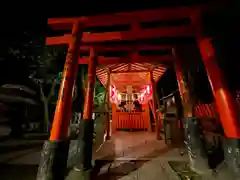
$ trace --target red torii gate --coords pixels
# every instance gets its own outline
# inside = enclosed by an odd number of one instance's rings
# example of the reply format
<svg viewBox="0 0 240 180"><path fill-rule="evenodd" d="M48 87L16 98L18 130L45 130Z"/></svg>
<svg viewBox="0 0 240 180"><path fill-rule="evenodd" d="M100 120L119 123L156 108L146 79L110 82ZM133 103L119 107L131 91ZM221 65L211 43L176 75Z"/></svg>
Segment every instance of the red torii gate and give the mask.
<svg viewBox="0 0 240 180"><path fill-rule="evenodd" d="M135 63L153 62L164 63L175 63L176 70L176 74L183 105L189 105L192 99L182 73L184 67L181 62L181 58L177 53L161 56L142 56L137 53L122 57L111 57L97 56L97 52L114 51L122 51L137 52L143 50L156 50L169 49L168 45L160 46L147 44L123 46L124 45L108 46L100 43L123 41L132 41L168 37L192 37L197 39L198 44L213 92L223 128L226 136L230 143L229 147L233 150L228 154L237 154L239 147L240 131L238 123L237 106L233 97L227 87L220 69L215 62L214 49L211 42L213 37L206 37L202 35L203 29L201 17L201 13L210 7L206 6L195 6L193 7L183 7L171 9L146 10L127 13L119 13L108 15L103 15L75 18L65 18L49 19L48 24L55 30L68 30L72 29L72 33L57 37L49 37L45 40L47 45L68 44L69 47L64 68L63 79L61 85L50 137L49 141L45 143L43 151L42 164L48 164L39 168L38 179L46 179L50 172L53 179L63 179L63 173L65 169L68 147L68 126L70 117L72 100L71 98L72 90L77 71L77 64L88 64L88 78L86 90L82 125L80 131L80 150L78 160L76 167L76 173L80 176L77 172L82 171L86 175L92 167L92 141L93 123L91 119L92 115L93 94L93 90L96 73L96 68L97 64ZM179 20L184 18L190 19L190 23L186 25L176 27L152 28L143 28L142 23L146 22ZM84 28L103 26L112 26L115 25L130 25L131 28L127 31L94 33L84 32ZM196 131L194 124L196 121L193 117L193 112L185 107L184 114L186 124L190 124L192 131ZM84 50L90 50L90 57L80 57L78 53ZM229 164L234 162L232 155ZM156 110L156 101L153 104ZM174 45L169 48L175 48ZM186 139L190 142L192 140ZM191 129L186 130L191 131Z"/></svg>

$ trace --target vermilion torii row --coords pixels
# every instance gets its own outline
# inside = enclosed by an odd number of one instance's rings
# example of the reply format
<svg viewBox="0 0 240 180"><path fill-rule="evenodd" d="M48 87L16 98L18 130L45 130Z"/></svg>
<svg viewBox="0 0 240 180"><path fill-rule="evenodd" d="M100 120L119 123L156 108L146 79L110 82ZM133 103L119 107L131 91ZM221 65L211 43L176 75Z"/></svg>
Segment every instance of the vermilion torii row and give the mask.
<svg viewBox="0 0 240 180"><path fill-rule="evenodd" d="M218 110L220 114L221 121L224 128L225 134L229 137L236 138L240 138L239 131L238 119L237 114L237 106L230 92L227 88L224 81L220 70L216 64L214 58L214 51L211 43L211 39L207 38L197 35L198 42L199 46L208 75L209 80L211 83L213 92L214 92L216 102ZM54 132L55 132L54 128L58 121L55 120L55 119L59 119L58 117L62 112L64 104L60 99L57 105L56 111L54 120L53 127ZM69 82L64 80L60 90L60 95L64 97L67 95L63 95L68 92L68 85L71 90L70 86L72 83L71 77ZM193 23L192 26L198 28L198 26ZM76 50L79 49L77 45L75 45ZM120 61L120 57L119 60L113 62L115 63ZM105 59L101 62L104 63ZM68 74L72 74L69 71ZM73 43L70 43L70 47L71 45ZM67 76L72 77L70 75ZM128 61L128 59L125 60Z"/></svg>

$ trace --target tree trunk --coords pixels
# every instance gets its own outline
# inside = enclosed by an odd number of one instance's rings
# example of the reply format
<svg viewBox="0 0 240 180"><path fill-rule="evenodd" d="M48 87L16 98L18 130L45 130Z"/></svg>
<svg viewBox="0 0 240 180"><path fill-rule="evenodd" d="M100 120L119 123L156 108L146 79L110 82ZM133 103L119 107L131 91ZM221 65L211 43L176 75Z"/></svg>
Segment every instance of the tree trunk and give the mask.
<svg viewBox="0 0 240 180"><path fill-rule="evenodd" d="M43 100L44 108L44 132L47 132L48 133L50 128L49 115L48 102L46 99L44 102Z"/></svg>

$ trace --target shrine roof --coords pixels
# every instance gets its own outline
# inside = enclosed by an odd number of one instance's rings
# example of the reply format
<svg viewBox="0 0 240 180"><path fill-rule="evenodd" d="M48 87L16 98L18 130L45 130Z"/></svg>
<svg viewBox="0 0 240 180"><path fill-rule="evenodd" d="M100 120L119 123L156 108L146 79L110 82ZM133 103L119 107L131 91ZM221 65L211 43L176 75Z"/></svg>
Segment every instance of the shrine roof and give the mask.
<svg viewBox="0 0 240 180"><path fill-rule="evenodd" d="M162 64L146 63L123 63L119 64L111 64L104 67L98 67L96 72L99 79L102 84L106 87L109 80L110 74L115 76L115 78L120 80L121 78L121 82L115 82L118 84L124 83L122 84L125 85L128 83L130 83L129 79L131 79L131 74L138 73L139 79L143 79L150 73L154 74L153 75L153 79L154 81L158 81L161 76L163 75L167 68L167 66ZM128 76L123 76L123 75L127 75Z"/></svg>

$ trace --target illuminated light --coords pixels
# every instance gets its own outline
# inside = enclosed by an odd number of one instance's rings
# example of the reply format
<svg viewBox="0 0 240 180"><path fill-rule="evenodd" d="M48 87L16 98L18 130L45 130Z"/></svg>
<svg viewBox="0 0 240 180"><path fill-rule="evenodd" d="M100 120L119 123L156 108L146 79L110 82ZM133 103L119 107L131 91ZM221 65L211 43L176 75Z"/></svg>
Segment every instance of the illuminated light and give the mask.
<svg viewBox="0 0 240 180"><path fill-rule="evenodd" d="M146 89L148 95L149 93L150 95L150 89L149 84Z"/></svg>
<svg viewBox="0 0 240 180"><path fill-rule="evenodd" d="M147 95L151 95L152 93L152 86L148 85L147 85L145 89L145 91Z"/></svg>
<svg viewBox="0 0 240 180"><path fill-rule="evenodd" d="M144 94L141 94L139 100L140 103L143 103L144 99Z"/></svg>
<svg viewBox="0 0 240 180"><path fill-rule="evenodd" d="M121 94L118 94L118 100L121 101Z"/></svg>
<svg viewBox="0 0 240 180"><path fill-rule="evenodd" d="M114 97L115 95L115 87L114 86L110 86L110 93L111 97Z"/></svg>

